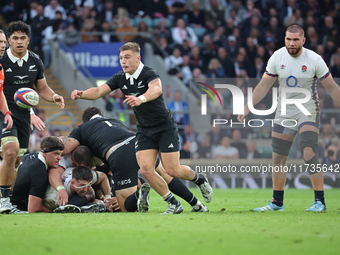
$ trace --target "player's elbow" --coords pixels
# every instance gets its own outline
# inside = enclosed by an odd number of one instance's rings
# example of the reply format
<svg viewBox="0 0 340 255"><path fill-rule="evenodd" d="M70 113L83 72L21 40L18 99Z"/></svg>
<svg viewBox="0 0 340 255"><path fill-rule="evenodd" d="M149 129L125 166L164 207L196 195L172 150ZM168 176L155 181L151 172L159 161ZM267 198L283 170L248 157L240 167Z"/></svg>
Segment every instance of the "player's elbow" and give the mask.
<svg viewBox="0 0 340 255"><path fill-rule="evenodd" d="M156 89L155 87L155 94L158 98L162 93L162 91L161 87L157 87Z"/></svg>

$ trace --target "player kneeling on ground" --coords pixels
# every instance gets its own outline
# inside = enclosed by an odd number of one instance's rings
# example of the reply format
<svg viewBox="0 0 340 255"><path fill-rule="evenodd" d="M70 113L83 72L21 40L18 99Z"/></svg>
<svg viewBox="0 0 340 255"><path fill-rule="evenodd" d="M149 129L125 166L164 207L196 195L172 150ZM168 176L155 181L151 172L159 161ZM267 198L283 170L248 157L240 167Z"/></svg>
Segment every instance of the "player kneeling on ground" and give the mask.
<svg viewBox="0 0 340 255"><path fill-rule="evenodd" d="M52 212L47 208L42 203L48 183L48 169L58 167L62 152L64 148L63 142L58 137L50 136L42 139L40 152L31 153L27 154L22 157L20 165L18 169L17 176L13 191L12 200L12 204L17 206L19 209L12 207L12 213L21 213L18 209L30 212L28 213L37 212Z"/></svg>

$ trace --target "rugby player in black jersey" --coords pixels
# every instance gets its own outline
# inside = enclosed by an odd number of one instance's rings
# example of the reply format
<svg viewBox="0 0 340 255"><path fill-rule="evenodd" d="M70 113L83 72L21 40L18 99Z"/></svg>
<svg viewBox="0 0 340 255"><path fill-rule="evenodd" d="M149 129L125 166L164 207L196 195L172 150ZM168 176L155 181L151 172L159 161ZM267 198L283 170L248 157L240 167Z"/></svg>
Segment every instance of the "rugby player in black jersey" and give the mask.
<svg viewBox="0 0 340 255"><path fill-rule="evenodd" d="M50 210L43 206L43 200L47 187L49 183L48 178L48 172L49 168L54 168L58 167L62 152L64 148L63 142L57 137L54 136L44 137L41 143L41 151L33 153L25 154L22 158L22 160L18 169L17 176L13 191L12 200L12 204L17 205L20 210L27 210L29 213L34 212L51 212Z"/></svg>
<svg viewBox="0 0 340 255"><path fill-rule="evenodd" d="M173 199L172 194L168 191L166 183L157 175L154 168L157 157L159 153L166 172L171 176L178 178L192 181L198 185L207 204L212 200L213 191L205 175L197 173L187 166L180 166L179 159L179 142L177 126L169 109L166 107L162 93L162 85L159 76L154 69L146 66L141 62L140 47L137 43L130 42L123 45L120 49L120 63L123 70L112 76L106 83L101 86L91 88L85 91L79 90L74 90L71 94L71 98L75 100L80 99L94 100L104 96L116 89L120 89L126 96L125 102L129 104L133 109L137 119L137 131L135 147L137 160L142 174L155 191L163 197L165 201L169 203L168 210L176 212L179 207Z"/></svg>
<svg viewBox="0 0 340 255"><path fill-rule="evenodd" d="M0 169L0 188L2 196L0 199L0 213L8 213L11 209L11 205L9 197L12 182L15 178L15 169L19 165L21 157L26 151L28 147L31 123L30 118L30 110L19 107L14 101L14 94L19 88L28 87L36 90L39 95L46 101L54 102L63 109L64 107L64 99L53 91L47 84L44 75L44 67L42 62L36 54L27 50L30 39L30 29L28 25L21 21L11 22L7 30L7 34L10 48L5 51L3 56L0 61L5 73L5 77L3 87L3 91L8 104L9 110L5 115L12 114L13 124L12 129L6 130L7 126L4 121L4 114L0 113L0 125L2 132L1 140L3 160Z"/></svg>

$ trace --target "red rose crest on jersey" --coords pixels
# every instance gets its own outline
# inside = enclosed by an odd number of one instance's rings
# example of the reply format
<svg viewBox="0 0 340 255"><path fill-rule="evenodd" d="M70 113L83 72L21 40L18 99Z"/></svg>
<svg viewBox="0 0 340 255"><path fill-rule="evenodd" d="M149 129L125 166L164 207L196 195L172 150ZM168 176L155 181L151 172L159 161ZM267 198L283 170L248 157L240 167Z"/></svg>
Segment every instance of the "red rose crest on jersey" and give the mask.
<svg viewBox="0 0 340 255"><path fill-rule="evenodd" d="M305 65L302 66L302 71L303 73L307 72L307 66Z"/></svg>

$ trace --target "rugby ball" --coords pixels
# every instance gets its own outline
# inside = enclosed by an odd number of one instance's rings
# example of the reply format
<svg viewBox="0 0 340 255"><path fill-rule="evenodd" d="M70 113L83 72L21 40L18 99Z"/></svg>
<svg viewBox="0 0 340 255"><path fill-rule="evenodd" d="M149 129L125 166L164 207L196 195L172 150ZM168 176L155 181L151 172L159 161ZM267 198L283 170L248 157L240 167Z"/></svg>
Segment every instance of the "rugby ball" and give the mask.
<svg viewBox="0 0 340 255"><path fill-rule="evenodd" d="M39 97L35 90L28 88L21 88L17 90L14 95L14 100L17 105L22 108L31 108L37 105L39 101Z"/></svg>

